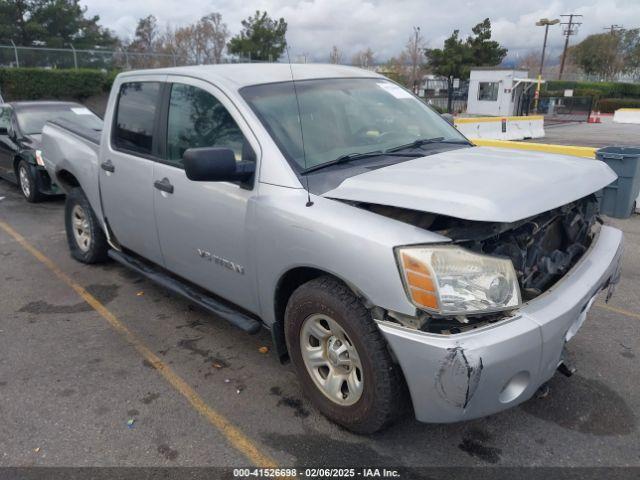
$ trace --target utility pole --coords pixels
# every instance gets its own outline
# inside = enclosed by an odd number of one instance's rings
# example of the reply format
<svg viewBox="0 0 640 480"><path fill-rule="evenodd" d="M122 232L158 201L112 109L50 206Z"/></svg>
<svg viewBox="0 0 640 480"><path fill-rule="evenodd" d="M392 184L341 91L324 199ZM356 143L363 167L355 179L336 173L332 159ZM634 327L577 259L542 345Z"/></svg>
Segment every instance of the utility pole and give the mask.
<svg viewBox="0 0 640 480"><path fill-rule="evenodd" d="M603 30L608 31L612 36L616 31L620 30L622 30L624 29L622 25L613 24L611 25L603 28Z"/></svg>
<svg viewBox="0 0 640 480"><path fill-rule="evenodd" d="M568 48L570 36L578 34L578 27L583 23L574 21L574 18L582 17L582 15L575 14L571 14L561 15L561 17L568 17L568 21L560 23L564 26L563 34L566 38L562 56L558 80L561 80L563 73L566 60L566 56Z"/></svg>
<svg viewBox="0 0 640 480"><path fill-rule="evenodd" d="M543 18L536 22L536 26L544 26L545 30L542 53L540 66L538 75L537 82L536 90L534 96L534 111L537 112L541 86L543 70L546 48L548 33L549 26L558 24L561 20L557 19L550 20L546 18Z"/></svg>

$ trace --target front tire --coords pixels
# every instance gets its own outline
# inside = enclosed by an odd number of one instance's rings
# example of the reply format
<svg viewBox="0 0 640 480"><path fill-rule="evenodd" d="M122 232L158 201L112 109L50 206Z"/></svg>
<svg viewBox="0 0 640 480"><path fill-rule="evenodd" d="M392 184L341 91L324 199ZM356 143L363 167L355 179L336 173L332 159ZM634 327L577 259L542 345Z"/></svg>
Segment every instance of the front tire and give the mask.
<svg viewBox="0 0 640 480"><path fill-rule="evenodd" d="M356 433L369 434L384 428L393 422L406 405L406 389L399 367L392 360L384 340L369 312L352 291L339 281L329 276L325 276L313 280L299 287L290 297L285 314L285 331L289 354L305 392L317 408L329 419Z"/></svg>
<svg viewBox="0 0 640 480"><path fill-rule="evenodd" d="M68 244L73 258L83 263L90 264L104 262L108 257L107 253L109 248L107 239L98 221L88 200L80 188L74 188L66 195L65 210L65 224Z"/></svg>
<svg viewBox="0 0 640 480"><path fill-rule="evenodd" d="M39 190L35 170L32 165L23 160L18 163L17 170L17 176L19 188L26 200L31 203L36 203L43 200L44 196Z"/></svg>

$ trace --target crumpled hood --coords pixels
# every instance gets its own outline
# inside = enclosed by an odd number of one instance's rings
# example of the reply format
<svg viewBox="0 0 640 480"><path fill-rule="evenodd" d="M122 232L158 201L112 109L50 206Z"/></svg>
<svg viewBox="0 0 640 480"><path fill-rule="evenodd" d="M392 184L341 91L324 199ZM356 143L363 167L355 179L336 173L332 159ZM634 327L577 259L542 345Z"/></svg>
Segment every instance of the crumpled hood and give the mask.
<svg viewBox="0 0 640 480"><path fill-rule="evenodd" d="M445 215L468 220L500 222L514 222L563 205L596 192L616 179L616 174L602 161L553 154L488 147L473 147L453 150L406 161L349 178L333 190L324 193L324 197L392 206Z"/></svg>

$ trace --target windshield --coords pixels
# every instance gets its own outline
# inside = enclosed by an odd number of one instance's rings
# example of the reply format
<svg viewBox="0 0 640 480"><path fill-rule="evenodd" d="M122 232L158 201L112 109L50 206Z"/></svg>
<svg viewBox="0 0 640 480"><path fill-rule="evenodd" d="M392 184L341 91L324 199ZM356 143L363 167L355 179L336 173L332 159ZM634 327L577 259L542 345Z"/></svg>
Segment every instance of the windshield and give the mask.
<svg viewBox="0 0 640 480"><path fill-rule="evenodd" d="M34 135L41 134L45 123L52 120L63 119L72 122L89 129L98 130L102 130L103 121L88 109L80 105L67 105L59 106L47 106L40 108L32 107L21 109L16 111L16 116L21 132L27 135Z"/></svg>
<svg viewBox="0 0 640 480"><path fill-rule="evenodd" d="M298 97L297 101L292 82L259 85L242 88L241 94L261 120L287 158L301 171L349 155L387 150L424 139L436 139L441 142L466 142L465 138L434 111L408 91L389 81L377 78L298 80L295 85ZM300 109L300 118L298 114L298 102ZM302 138L304 138L304 155Z"/></svg>

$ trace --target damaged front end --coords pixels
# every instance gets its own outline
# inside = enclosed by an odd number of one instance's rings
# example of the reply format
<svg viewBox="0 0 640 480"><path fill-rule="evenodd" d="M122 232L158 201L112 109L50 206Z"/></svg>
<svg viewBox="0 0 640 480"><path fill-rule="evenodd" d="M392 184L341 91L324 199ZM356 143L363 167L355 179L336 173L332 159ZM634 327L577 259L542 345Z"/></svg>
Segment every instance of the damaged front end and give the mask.
<svg viewBox="0 0 640 480"><path fill-rule="evenodd" d="M548 290L574 266L589 248L600 225L595 195L590 195L561 207L518 221L510 223L471 221L447 216L372 204L356 204L361 208L438 233L451 239L454 244L476 253L510 259L514 267L523 302L528 302ZM514 314L508 310L503 312L449 316L443 316L433 312L419 312L417 319L408 325L409 319L390 313L391 317L399 323L433 333L454 334L505 319Z"/></svg>
<svg viewBox="0 0 640 480"><path fill-rule="evenodd" d="M574 260L574 264L564 274L549 280L541 288L542 293L501 319L473 324L472 318L456 332L451 326L446 330L445 319L441 319L443 331L436 332L424 327L409 326L404 319L380 316L381 312L373 312L379 327L402 370L411 394L416 418L421 421L439 423L473 419L503 411L527 400L554 375L558 366L562 364L565 345L581 326L598 293L614 285L618 279L623 246L622 232L608 226L602 226L596 236L587 235L584 240L591 243L582 255L583 261ZM579 224L581 220L569 221L571 213L580 211L579 204L576 210L573 206L545 218L550 229L555 217L570 226ZM554 250L546 249L541 257L550 256L564 245L571 246L566 241ZM450 323L461 320L448 319Z"/></svg>
<svg viewBox="0 0 640 480"><path fill-rule="evenodd" d="M450 238L455 242L476 252L509 258L513 262L521 289L523 301L531 300L547 290L567 273L588 249L595 235L598 223L598 210L596 197L592 195L561 207L518 222L509 224L478 222L470 222L453 218L439 219L439 225L432 225L433 230Z"/></svg>

